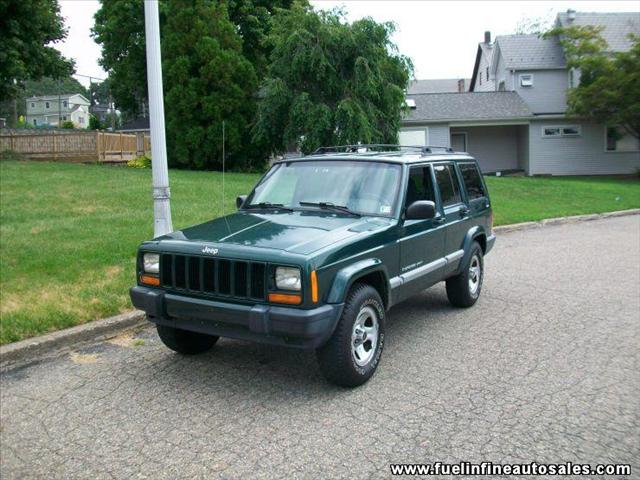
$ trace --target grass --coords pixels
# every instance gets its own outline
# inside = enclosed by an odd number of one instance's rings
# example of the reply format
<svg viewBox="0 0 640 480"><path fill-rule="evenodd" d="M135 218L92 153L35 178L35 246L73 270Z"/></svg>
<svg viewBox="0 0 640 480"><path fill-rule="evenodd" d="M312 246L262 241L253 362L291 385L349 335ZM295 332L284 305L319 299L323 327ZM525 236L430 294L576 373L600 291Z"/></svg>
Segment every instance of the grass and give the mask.
<svg viewBox="0 0 640 480"><path fill-rule="evenodd" d="M134 268L136 248L140 242L152 237L151 171L106 166L5 161L0 163L0 343L6 343L131 310L127 289L135 282ZM494 207L496 225L568 215L626 209L640 207L640 184L639 180L603 178L560 178L490 177L488 181ZM174 228L182 228L221 215L221 173L212 172L172 171L170 175ZM226 174L225 212L235 210L235 196L249 192L259 174Z"/></svg>
<svg viewBox="0 0 640 480"><path fill-rule="evenodd" d="M588 177L486 177L494 211L494 225L503 225L566 216L640 208L640 178Z"/></svg>

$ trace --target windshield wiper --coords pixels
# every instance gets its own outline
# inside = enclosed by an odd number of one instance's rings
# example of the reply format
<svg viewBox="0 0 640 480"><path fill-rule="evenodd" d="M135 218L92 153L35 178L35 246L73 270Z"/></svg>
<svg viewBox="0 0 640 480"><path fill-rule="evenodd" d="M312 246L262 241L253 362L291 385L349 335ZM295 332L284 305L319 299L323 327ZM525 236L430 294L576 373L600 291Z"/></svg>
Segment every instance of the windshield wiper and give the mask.
<svg viewBox="0 0 640 480"><path fill-rule="evenodd" d="M337 211L354 216L360 217L362 215L349 209L348 207L334 204L330 202L312 202L302 201L298 203L302 206L314 206L318 207L322 209Z"/></svg>
<svg viewBox="0 0 640 480"><path fill-rule="evenodd" d="M284 211L293 212L294 210L279 203L263 202L258 203L248 205L242 208L244 209L267 209L280 210Z"/></svg>

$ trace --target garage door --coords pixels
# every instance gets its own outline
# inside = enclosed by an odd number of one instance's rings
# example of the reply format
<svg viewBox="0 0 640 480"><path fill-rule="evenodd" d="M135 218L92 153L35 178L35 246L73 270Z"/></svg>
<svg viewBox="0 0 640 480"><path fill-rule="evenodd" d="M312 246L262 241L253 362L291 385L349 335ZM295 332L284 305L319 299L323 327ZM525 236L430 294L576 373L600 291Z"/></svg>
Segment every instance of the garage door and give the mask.
<svg viewBox="0 0 640 480"><path fill-rule="evenodd" d="M407 145L423 146L427 145L427 129L412 129L410 130L401 130L399 134L399 145Z"/></svg>

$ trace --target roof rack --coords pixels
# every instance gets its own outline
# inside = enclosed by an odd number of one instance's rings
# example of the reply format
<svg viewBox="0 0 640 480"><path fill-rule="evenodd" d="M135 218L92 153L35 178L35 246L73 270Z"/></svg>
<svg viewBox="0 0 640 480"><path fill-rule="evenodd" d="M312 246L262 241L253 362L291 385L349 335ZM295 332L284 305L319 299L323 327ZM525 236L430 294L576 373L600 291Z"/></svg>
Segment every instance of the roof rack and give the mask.
<svg viewBox="0 0 640 480"><path fill-rule="evenodd" d="M405 149L410 150L415 150L420 153L425 154L429 154L436 153L437 150L446 152L447 153L453 153L454 151L451 147L430 145L428 146L402 145L392 144L353 144L349 145L329 146L317 148L312 155L318 155L332 153L358 153L374 151L384 152L385 151L397 151Z"/></svg>

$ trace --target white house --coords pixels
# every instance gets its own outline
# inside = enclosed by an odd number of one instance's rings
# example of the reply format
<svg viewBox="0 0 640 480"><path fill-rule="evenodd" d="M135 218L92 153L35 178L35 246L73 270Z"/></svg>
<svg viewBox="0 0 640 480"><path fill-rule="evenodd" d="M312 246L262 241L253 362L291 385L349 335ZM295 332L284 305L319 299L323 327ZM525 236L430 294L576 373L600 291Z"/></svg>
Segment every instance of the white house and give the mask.
<svg viewBox="0 0 640 480"><path fill-rule="evenodd" d="M26 99L26 122L34 126L48 125L51 126L59 126L66 121L71 121L76 128L87 128L89 124L89 111L90 101L80 94L62 94L60 95L52 95L31 97Z"/></svg>

